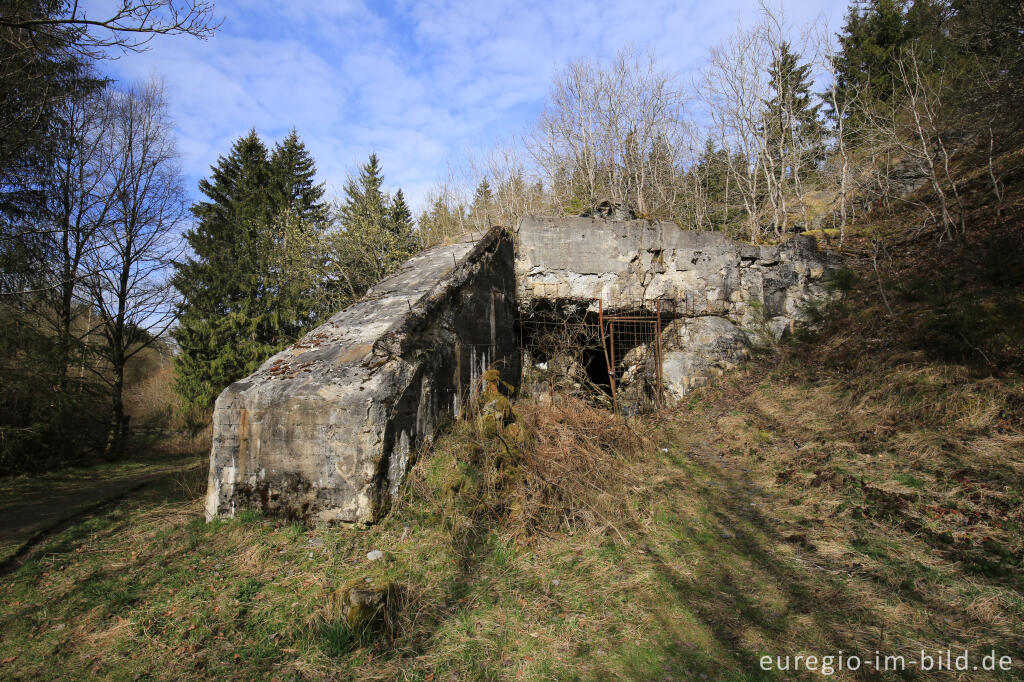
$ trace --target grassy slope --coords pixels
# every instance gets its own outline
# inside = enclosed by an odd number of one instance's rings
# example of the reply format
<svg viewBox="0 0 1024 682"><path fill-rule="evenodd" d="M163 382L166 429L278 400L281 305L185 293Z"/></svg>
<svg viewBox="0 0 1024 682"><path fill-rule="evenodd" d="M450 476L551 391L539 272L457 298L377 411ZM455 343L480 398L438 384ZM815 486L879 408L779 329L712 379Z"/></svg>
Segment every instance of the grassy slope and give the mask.
<svg viewBox="0 0 1024 682"><path fill-rule="evenodd" d="M1009 229L997 249L908 242L878 272L862 262L841 305L826 314L820 332L692 394L687 404L624 429L605 413L573 404L564 409L517 405L527 444L519 448L514 433L498 439L474 422L458 425L415 468L402 507L372 529L302 528L244 513L236 520L204 524L197 495L204 483L200 473L185 474L53 538L16 572L0 579L0 673L5 677L150 677L160 679L223 677L585 678L756 679L761 654L898 652L913 658L923 649L966 648L1016 656L1010 678L1023 678L1024 435L1020 341L1024 336L1020 237ZM340 620L340 592L354 581L398 584L402 601L390 633L353 635ZM385 552L380 562L365 559L373 548Z"/></svg>

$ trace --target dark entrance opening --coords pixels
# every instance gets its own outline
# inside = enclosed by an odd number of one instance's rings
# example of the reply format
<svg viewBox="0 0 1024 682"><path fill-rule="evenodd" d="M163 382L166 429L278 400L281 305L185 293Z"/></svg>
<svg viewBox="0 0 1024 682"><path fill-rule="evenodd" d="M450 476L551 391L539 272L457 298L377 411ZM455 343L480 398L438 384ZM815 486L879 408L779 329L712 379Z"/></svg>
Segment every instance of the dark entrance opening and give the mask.
<svg viewBox="0 0 1024 682"><path fill-rule="evenodd" d="M661 301L608 311L600 300L539 299L521 313L519 330L523 352L524 388L543 396L554 391L573 395L629 415L663 405L661 371Z"/></svg>

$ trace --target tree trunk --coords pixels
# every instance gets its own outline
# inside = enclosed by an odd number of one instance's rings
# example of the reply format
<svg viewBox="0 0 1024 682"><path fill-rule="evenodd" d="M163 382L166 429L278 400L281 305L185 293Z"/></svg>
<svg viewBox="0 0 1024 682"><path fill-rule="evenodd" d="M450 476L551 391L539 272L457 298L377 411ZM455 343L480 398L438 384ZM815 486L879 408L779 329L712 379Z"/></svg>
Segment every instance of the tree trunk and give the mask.
<svg viewBox="0 0 1024 682"><path fill-rule="evenodd" d="M105 458L112 460L120 458L124 451L124 442L127 430L128 421L124 412L123 396L124 378L124 359L122 354L115 352L112 359L115 365L113 369L114 377L112 384L111 403L111 411L106 444L104 452Z"/></svg>

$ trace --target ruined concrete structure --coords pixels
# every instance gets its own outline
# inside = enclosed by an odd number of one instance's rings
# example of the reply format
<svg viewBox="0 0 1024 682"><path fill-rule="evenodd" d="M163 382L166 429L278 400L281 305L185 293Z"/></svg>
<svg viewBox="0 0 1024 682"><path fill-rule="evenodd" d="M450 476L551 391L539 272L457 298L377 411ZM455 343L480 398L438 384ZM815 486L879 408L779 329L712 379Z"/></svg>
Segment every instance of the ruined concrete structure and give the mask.
<svg viewBox="0 0 1024 682"><path fill-rule="evenodd" d="M396 272L369 290L363 299L340 312L287 349L268 359L254 374L226 388L215 403L213 444L206 505L207 515L232 514L240 507L256 507L272 513L312 520L367 522L377 519L393 501L416 452L447 419L458 415L482 371L496 363L510 376L518 375L518 353L514 336L515 302L512 241L505 231L497 229L455 245L434 247L410 259Z"/></svg>
<svg viewBox="0 0 1024 682"><path fill-rule="evenodd" d="M681 230L675 223L640 220L609 221L585 217L569 218L527 217L521 221L517 231L516 274L520 307L528 308L540 301L585 301L591 312L651 311L659 302L662 307L662 379L668 396L677 398L744 359L748 345L768 336L778 339L792 329L803 301L825 297L824 274L840 265L835 255L819 251L813 237L795 236L777 246L752 245L731 240L720 233ZM649 355L623 351L617 373L628 378L639 374L634 363L649 361Z"/></svg>
<svg viewBox="0 0 1024 682"><path fill-rule="evenodd" d="M751 338L759 333L779 336L795 322L801 300L826 295L821 278L837 261L817 250L813 239L795 237L777 247L747 245L728 240L720 234L685 231L673 224L634 220L524 218L512 235L498 228L458 244L435 247L417 255L355 303L265 363L252 375L228 387L217 400L206 510L209 517L247 507L308 520L373 522L391 505L418 449L471 399L484 369L498 367L504 379L514 382L520 377L520 334L515 321L539 302L575 301L583 309L626 310L666 305L659 366L667 395L677 397L741 359ZM614 370L626 378L643 376L650 356L635 349L625 352Z"/></svg>

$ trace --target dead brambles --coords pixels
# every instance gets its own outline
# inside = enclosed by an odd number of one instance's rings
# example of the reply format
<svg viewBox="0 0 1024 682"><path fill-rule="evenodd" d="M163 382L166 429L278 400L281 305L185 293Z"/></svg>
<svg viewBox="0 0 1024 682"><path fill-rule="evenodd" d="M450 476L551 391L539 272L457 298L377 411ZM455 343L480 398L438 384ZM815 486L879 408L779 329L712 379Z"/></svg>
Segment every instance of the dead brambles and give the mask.
<svg viewBox="0 0 1024 682"><path fill-rule="evenodd" d="M444 441L444 451L437 450L423 468L426 475L418 477L421 488L424 483L446 498L445 503L461 508L468 520L486 517L503 525L521 544L537 534L556 530L622 533L620 528L635 512L621 490L640 487L645 474L644 445L649 441L648 426L640 420L628 420L569 396L557 396L549 405L522 399L513 405L501 391L502 383L496 370L488 370L481 379L482 386L474 411L456 424Z"/></svg>

